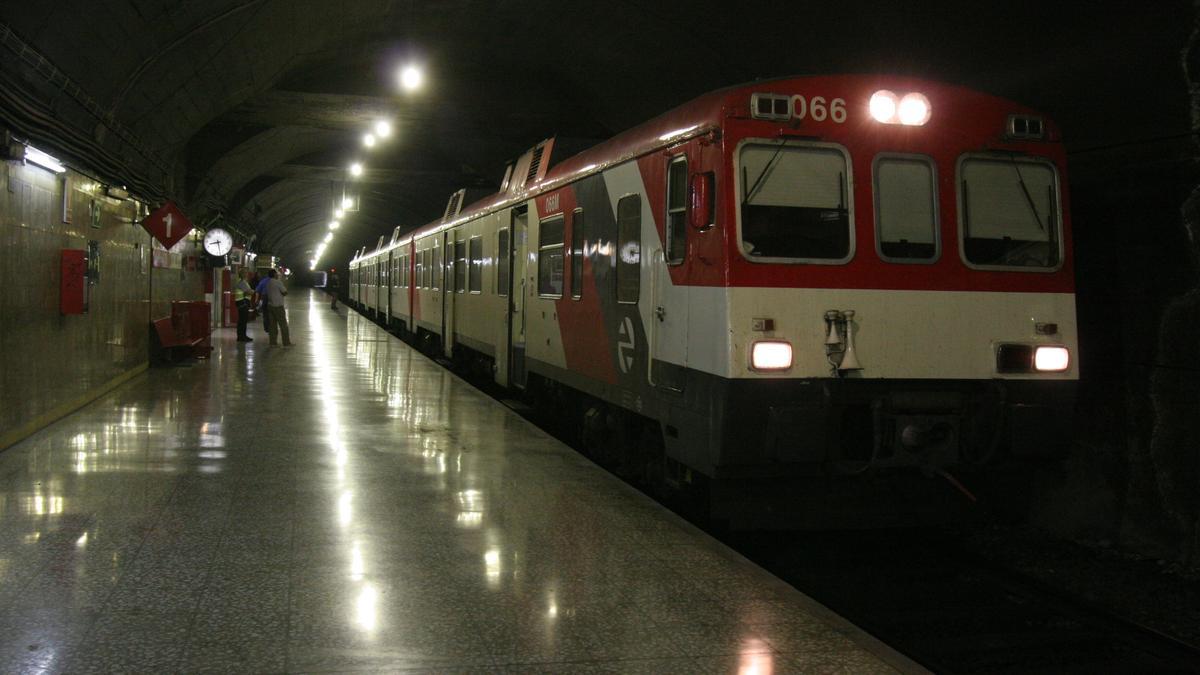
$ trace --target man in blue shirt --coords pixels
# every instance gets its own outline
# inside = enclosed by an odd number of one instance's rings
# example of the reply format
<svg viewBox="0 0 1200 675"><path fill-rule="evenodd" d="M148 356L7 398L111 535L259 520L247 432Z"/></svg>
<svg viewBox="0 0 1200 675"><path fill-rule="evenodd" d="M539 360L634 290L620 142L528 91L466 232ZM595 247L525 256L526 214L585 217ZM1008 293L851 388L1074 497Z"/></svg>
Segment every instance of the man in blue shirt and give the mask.
<svg viewBox="0 0 1200 675"><path fill-rule="evenodd" d="M270 313L268 310L267 288L270 277L266 274L262 274L260 279L255 288L255 293L258 298L260 306L260 311L263 317L265 331L270 333L271 322Z"/></svg>

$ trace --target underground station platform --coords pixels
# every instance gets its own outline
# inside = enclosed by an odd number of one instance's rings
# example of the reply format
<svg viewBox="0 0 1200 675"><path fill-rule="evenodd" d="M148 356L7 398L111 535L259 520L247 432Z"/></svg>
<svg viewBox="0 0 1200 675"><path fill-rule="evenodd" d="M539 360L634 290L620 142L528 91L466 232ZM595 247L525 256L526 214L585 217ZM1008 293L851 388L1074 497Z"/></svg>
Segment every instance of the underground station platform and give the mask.
<svg viewBox="0 0 1200 675"><path fill-rule="evenodd" d="M191 366L153 370L0 454L0 669L4 672L609 672L660 673L921 672L915 664L735 553L349 309L331 312L323 296L300 292L288 298L293 347L270 347L259 323L252 326L253 343L237 343L232 328L214 332L212 358Z"/></svg>

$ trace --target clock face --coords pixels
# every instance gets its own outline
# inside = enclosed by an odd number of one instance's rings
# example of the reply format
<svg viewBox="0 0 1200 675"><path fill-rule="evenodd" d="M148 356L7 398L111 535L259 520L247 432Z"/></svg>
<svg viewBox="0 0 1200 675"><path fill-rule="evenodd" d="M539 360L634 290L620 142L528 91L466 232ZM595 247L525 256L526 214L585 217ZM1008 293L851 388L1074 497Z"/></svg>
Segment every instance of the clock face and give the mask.
<svg viewBox="0 0 1200 675"><path fill-rule="evenodd" d="M228 232L222 229L217 228L208 231L204 238L203 244L204 248L210 255L217 256L224 256L231 250L233 242L232 237Z"/></svg>

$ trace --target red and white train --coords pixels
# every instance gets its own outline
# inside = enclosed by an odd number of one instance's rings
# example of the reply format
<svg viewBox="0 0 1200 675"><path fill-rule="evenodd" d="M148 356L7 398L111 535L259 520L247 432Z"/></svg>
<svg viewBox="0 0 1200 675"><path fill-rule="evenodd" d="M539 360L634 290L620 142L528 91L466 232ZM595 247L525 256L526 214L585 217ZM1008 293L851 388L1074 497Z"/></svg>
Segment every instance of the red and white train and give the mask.
<svg viewBox="0 0 1200 675"><path fill-rule="evenodd" d="M962 87L903 77L856 75L789 78L734 87L707 94L572 157L556 158L553 139L542 142L509 167L499 193L463 208L463 192L453 195L442 219L407 233L402 226L350 263L349 296L354 306L441 356L489 369L498 385L527 392L582 430L588 448L662 484L705 487L716 513L737 519L747 507L746 492L725 487L784 481L787 507L802 516L851 499L902 511L910 493L895 488L912 477L942 475L947 481L915 480L948 492L1021 460L1059 456L1067 442L1079 372L1065 153L1057 126L1028 107Z"/></svg>

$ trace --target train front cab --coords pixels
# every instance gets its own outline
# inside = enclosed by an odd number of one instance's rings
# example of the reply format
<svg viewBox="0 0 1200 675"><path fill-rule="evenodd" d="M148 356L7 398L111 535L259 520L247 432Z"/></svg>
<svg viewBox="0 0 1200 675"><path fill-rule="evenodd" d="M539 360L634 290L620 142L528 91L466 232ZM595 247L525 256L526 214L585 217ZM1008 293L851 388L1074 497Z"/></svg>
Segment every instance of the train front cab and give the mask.
<svg viewBox="0 0 1200 675"><path fill-rule="evenodd" d="M683 401L669 406L664 436L668 454L713 479L715 501L721 501L721 485L819 476L771 510L777 520L783 507L802 520L806 505L846 502L848 518L865 500L903 518L925 519L908 508L942 508L928 498L931 491L966 504L989 488L1022 491L1028 484L1003 482L1002 475L1028 476L1023 467L1063 456L1069 446L1078 364L1069 214L1066 203L1064 154L1055 128L1030 110L975 92L921 82L900 83L898 96L918 91L934 112L921 125L878 124L849 115L812 120L813 93L824 93L824 101L870 101L873 83L849 78L813 78L796 89L769 89L769 100L789 102L788 112L730 117L723 131L727 158L720 212L728 233L728 285L690 287L690 307L719 307L712 315L727 319L729 341L716 347L729 353L723 374L689 367ZM711 353L692 320L687 357ZM736 513L739 503L726 503L713 508ZM807 105L807 118L797 123L799 105Z"/></svg>

